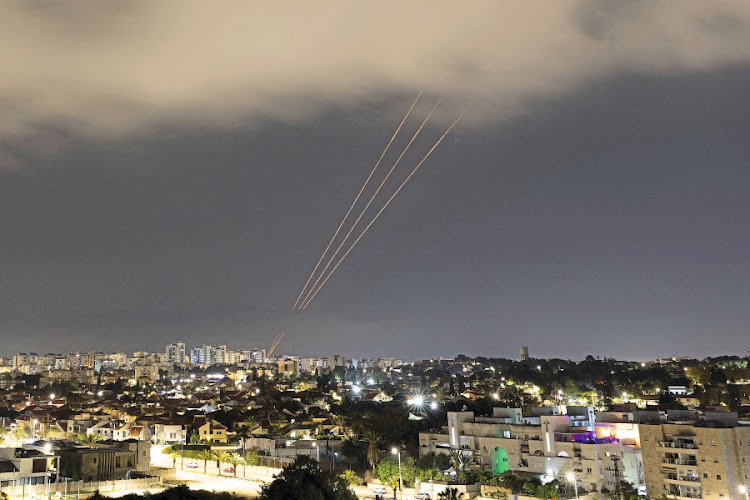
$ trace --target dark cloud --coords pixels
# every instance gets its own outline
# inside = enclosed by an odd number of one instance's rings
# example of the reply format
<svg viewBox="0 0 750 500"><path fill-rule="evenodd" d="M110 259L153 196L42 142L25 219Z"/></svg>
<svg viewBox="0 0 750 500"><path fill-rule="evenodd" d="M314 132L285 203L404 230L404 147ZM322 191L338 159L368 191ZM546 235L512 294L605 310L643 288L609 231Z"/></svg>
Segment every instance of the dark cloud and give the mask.
<svg viewBox="0 0 750 500"><path fill-rule="evenodd" d="M394 354L409 358L460 352L514 356L523 342L537 355L581 357L587 353L642 358L670 355L745 351L750 297L749 177L747 135L750 113L746 3L622 3L491 4L473 8L399 3L401 19L386 5L254 7L192 6L129 2L82 8L52 3L13 3L1 19L0 41L15 48L0 55L0 128L3 132L0 177L0 334L3 356L18 350L155 349L175 338L241 347L268 346L324 246L418 88L429 88L409 130L440 94L459 107L476 98L469 120L457 128L374 226L287 337L281 351L301 353ZM414 145L423 152L442 131L435 124ZM441 109L442 123L455 116L452 109ZM403 164L412 166L419 158L415 151Z"/></svg>
<svg viewBox="0 0 750 500"><path fill-rule="evenodd" d="M55 124L85 136L147 135L162 125L208 125L231 129L239 124L267 119L294 122L311 118L333 106L348 107L387 102L388 96L426 88L461 109L470 99L481 102L467 118L467 123L483 124L518 113L530 99L575 91L588 83L622 73L658 74L712 69L749 60L750 51L750 8L745 0L708 2L682 1L678 7L670 2L475 2L470 6L437 2L249 4L241 1L212 4L173 2L8 2L0 20L0 44L8 48L0 59L1 132L7 137L36 139L39 130Z"/></svg>

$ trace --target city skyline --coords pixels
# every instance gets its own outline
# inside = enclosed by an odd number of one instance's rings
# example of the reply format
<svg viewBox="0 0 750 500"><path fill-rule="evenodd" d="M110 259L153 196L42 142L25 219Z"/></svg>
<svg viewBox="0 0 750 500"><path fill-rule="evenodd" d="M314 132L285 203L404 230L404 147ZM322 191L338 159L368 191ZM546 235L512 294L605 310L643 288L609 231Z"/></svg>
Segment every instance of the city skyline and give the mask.
<svg viewBox="0 0 750 500"><path fill-rule="evenodd" d="M291 19L285 28L251 29L229 21L258 13L196 6L172 20L165 6L103 4L91 9L14 3L0 22L0 40L19 49L0 65L7 78L0 90L0 332L3 357L16 352L156 348L173 340L268 349L277 333L288 325L290 307L342 216L418 91L425 94L408 125L410 135L435 102L444 99L416 146L422 154L467 104L474 105L347 259L309 310L299 317L277 352L388 356L416 359L459 354L517 357L520 344L531 346L531 357L580 359L587 354L639 360L675 355L704 356L746 353L750 312L750 176L747 132L750 128L750 9L744 2L728 2L719 7L690 1L675 10L664 4L575 3L507 8L485 4L474 10L404 7L402 19L388 6L331 11L320 26L341 37L326 38L299 13L268 6L262 15ZM205 39L196 40L197 27L207 16L215 22ZM350 28L370 15L376 21L354 34ZM420 155L406 157L404 168L413 168Z"/></svg>

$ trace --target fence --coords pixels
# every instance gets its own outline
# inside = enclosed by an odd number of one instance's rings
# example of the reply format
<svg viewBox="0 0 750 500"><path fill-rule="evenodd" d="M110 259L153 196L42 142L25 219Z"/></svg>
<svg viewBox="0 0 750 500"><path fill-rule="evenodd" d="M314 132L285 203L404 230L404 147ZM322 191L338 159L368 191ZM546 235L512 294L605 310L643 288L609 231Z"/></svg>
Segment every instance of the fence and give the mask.
<svg viewBox="0 0 750 500"><path fill-rule="evenodd" d="M89 494L96 491L107 492L151 489L161 485L161 477L145 477L119 480L97 481L66 481L62 480L58 482L27 485L20 484L2 489L12 499L20 499L37 500L46 498L55 499L65 498L65 500L78 499L81 494Z"/></svg>

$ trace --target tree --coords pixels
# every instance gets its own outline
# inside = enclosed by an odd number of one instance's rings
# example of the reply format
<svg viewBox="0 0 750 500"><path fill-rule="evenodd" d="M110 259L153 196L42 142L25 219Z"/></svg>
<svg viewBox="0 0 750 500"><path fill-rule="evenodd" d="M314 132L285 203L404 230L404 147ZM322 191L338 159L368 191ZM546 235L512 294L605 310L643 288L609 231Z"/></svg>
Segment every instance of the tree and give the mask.
<svg viewBox="0 0 750 500"><path fill-rule="evenodd" d="M228 464L232 465L233 470L235 479L237 476L237 465L244 462L243 457L236 453L231 453L233 454L229 454L225 461Z"/></svg>
<svg viewBox="0 0 750 500"><path fill-rule="evenodd" d="M207 463L208 461L213 459L213 454L210 449L202 449L198 454L198 459L203 460L204 462L204 474L208 473L207 472Z"/></svg>
<svg viewBox="0 0 750 500"><path fill-rule="evenodd" d="M458 500L463 499L463 493L459 493L457 488L448 488L438 494L438 499L449 500Z"/></svg>
<svg viewBox="0 0 750 500"><path fill-rule="evenodd" d="M536 497L544 499L549 499L556 498L558 493L558 482L559 481L555 480L545 485L541 485L536 488L535 495Z"/></svg>
<svg viewBox="0 0 750 500"><path fill-rule="evenodd" d="M260 460L258 450L253 447L250 449L245 451L245 453L243 457L246 464L253 466L258 465Z"/></svg>
<svg viewBox="0 0 750 500"><path fill-rule="evenodd" d="M89 433L80 433L76 435L76 441L82 444L86 444L89 448L93 448L94 443L98 442L102 439L101 435L97 434Z"/></svg>
<svg viewBox="0 0 750 500"><path fill-rule="evenodd" d="M499 482L500 486L511 491L514 495L521 491L524 485L524 480L517 475L511 472L507 472L502 474L499 478Z"/></svg>
<svg viewBox="0 0 750 500"><path fill-rule="evenodd" d="M193 430L193 431L190 436L189 444L194 445L199 443L200 439L199 435L197 431Z"/></svg>
<svg viewBox="0 0 750 500"><path fill-rule="evenodd" d="M362 484L361 478L353 470L349 469L342 472L341 476L349 485L353 486L357 486Z"/></svg>
<svg viewBox="0 0 750 500"><path fill-rule="evenodd" d="M173 468L176 469L176 461L177 457L181 454L178 451L174 450L170 450L169 454L170 456L173 460Z"/></svg>
<svg viewBox="0 0 750 500"><path fill-rule="evenodd" d="M221 475L221 466L222 462L226 463L228 460L230 456L226 451L221 450L217 451L213 454L213 455L217 462L218 474L220 477Z"/></svg>
<svg viewBox="0 0 750 500"><path fill-rule="evenodd" d="M316 461L307 456L299 456L295 461L281 472L271 484L265 485L259 498L261 500L357 500L356 496L349 488L345 480L341 477L321 469Z"/></svg>
<svg viewBox="0 0 750 500"><path fill-rule="evenodd" d="M382 443L382 438L378 433L373 430L368 430L363 433L361 440L368 445L367 454L367 460L373 470L382 457L382 451L380 447Z"/></svg>
<svg viewBox="0 0 750 500"><path fill-rule="evenodd" d="M11 435L18 441L22 440L24 438L28 437L30 433L28 427L22 425L18 425L11 433Z"/></svg>

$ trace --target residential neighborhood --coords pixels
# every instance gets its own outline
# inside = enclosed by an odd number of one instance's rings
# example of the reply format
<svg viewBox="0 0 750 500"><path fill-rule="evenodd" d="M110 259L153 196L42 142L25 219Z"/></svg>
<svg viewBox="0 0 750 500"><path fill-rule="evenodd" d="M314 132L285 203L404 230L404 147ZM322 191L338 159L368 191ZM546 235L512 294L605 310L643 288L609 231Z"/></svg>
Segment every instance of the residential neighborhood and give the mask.
<svg viewBox="0 0 750 500"><path fill-rule="evenodd" d="M382 489L432 497L453 487L467 498L495 498L520 493L545 498L587 494L679 498L731 499L750 474L750 370L747 357L734 356L712 359L674 358L635 362L588 357L580 362L529 357L528 346L521 349L521 360L457 357L409 362L389 358L349 359L341 356L317 357L278 356L268 360L260 349L232 353L221 346L211 349L212 363L195 363L178 341L158 353L16 354L0 367L3 397L0 405L3 445L0 449L0 487L21 496L79 481L88 488L141 480L157 488L187 475L206 474L262 484L303 456L344 477L364 499Z"/></svg>

